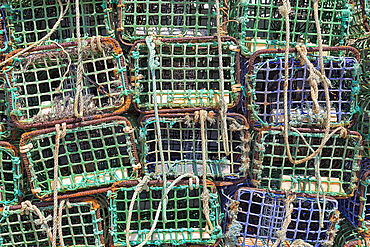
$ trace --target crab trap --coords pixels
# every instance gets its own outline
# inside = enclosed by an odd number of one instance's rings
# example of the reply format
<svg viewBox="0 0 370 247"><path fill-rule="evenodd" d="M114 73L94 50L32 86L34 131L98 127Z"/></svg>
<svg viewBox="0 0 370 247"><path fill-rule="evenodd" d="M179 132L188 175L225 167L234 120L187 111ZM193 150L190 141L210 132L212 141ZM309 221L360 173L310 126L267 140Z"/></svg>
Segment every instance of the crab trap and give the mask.
<svg viewBox="0 0 370 247"><path fill-rule="evenodd" d="M240 83L239 58L239 51L236 40L230 37L222 37L222 48L223 84L220 79L221 73L217 40L213 37L204 37L202 38L154 39L149 47L144 41L138 41L131 51L132 63L130 79L134 89L134 102L137 109L142 112L153 112L156 101L158 110L168 111L183 108L219 108L222 100L229 107L233 107L238 101L241 87ZM149 62L154 58L154 65ZM222 98L222 90L224 90L224 98ZM151 48L154 43L156 48Z"/></svg>
<svg viewBox="0 0 370 247"><path fill-rule="evenodd" d="M52 44L54 40L62 43L76 40L76 6L75 1L60 0L60 2L55 0L37 0L23 1L11 0L7 9L6 7L7 15L6 19L8 23L9 38L14 49L27 47L31 44L39 41L44 37L51 32L63 12L65 13L60 23L48 39L47 44ZM107 2L103 0L85 0L79 2L80 22L81 27L80 31L83 38L98 36L106 36L111 35L109 23L110 14Z"/></svg>
<svg viewBox="0 0 370 247"><path fill-rule="evenodd" d="M234 200L230 201L227 215L230 220L226 235L230 236L234 236L233 242L234 246L253 247L261 246L262 247L272 246L278 238L276 233L282 229L287 214L286 209L286 205L288 198L292 196L274 192L269 192L252 188L245 187L240 189L235 193ZM325 242L329 242L333 240L337 222L339 219L339 212L337 209L337 202L334 198L328 197L325 198L319 197L319 199L314 195L305 194L298 195L293 197L294 198L290 204L293 208L291 215L291 221L287 227L286 236L286 242L292 242L295 240L300 239L309 243L316 247L323 246ZM320 218L322 217L323 227L320 227Z"/></svg>
<svg viewBox="0 0 370 247"><path fill-rule="evenodd" d="M13 205L17 203L19 198L21 195L21 176L22 178L21 169L20 158L18 157L18 153L16 147L11 144L7 142L0 141L0 162L1 166L0 173L0 205Z"/></svg>
<svg viewBox="0 0 370 247"><path fill-rule="evenodd" d="M156 0L152 1L142 0L119 0L117 5L118 17L118 21L117 28L118 38L126 42L132 43L136 40L143 39L147 36L170 37L174 38L185 37L214 36L217 32L217 24L216 5L215 1L205 0L174 1L166 0ZM222 5L219 7L223 10L219 17L221 23L226 20L228 13L227 9ZM222 0L220 4L224 4ZM225 26L223 28L225 32Z"/></svg>
<svg viewBox="0 0 370 247"><path fill-rule="evenodd" d="M247 86L251 89L249 94L250 114L251 119L255 127L276 126L280 126L284 124L284 87L285 61L284 57L278 57L258 62L259 58L264 54L282 53L284 50L260 50L250 58L248 66L248 73L246 81ZM328 48L324 48L324 51L340 51L349 50L355 57L341 57L323 56L326 77L329 79L332 86L328 89L331 104L330 115L330 122L334 125L342 124L349 125L354 121L353 116L356 112L356 101L359 90L358 71L360 56L356 49L348 47L332 47ZM291 125L296 127L319 126L325 126L326 113L327 109L326 102L326 97L323 83L318 83L317 96L317 101L311 86L311 79L310 67L306 64L302 64L299 58L299 54L295 54L296 49L290 49L289 70L289 78L287 92L289 121ZM319 57L313 53L308 53L307 58L317 70L320 70L319 65ZM307 48L307 52L317 52L318 48ZM318 105L313 105L316 101Z"/></svg>
<svg viewBox="0 0 370 247"><path fill-rule="evenodd" d="M247 56L260 49L281 48L285 45L286 39L285 18L278 12L283 3L275 0L246 0L240 6L243 19L240 17L242 37L240 43ZM347 35L352 6L345 0L324 0L319 2L319 7L318 12L320 20L322 39L323 44L327 46L344 45L344 40ZM290 39L292 44L299 43L303 43L308 46L314 46L318 41L317 33L314 16L313 1L305 0L289 0L291 8L293 14L290 19Z"/></svg>
<svg viewBox="0 0 370 247"><path fill-rule="evenodd" d="M97 39L91 39L85 42L82 51L82 64L83 68L81 82L81 90L77 90L79 78L77 61L78 54L76 42L39 47L18 57L6 69L7 82L11 86L9 100L12 118L19 128L26 128L43 127L65 122L69 123L82 120L84 118L76 118L75 108L79 109L80 113L87 120L120 114L129 108L131 98L128 87L124 57L121 49L116 41L110 38L101 38ZM10 57L20 50L16 50L6 57Z"/></svg>
<svg viewBox="0 0 370 247"><path fill-rule="evenodd" d="M51 246L51 232L54 226L52 222L53 208L53 203L48 203L30 204L30 202L25 202L21 205L2 208L0 212L0 236L1 246ZM80 201L72 200L68 203L66 203L58 215L61 217L60 228L62 234L59 233L57 237L57 245L60 246L105 246L102 231L102 220L100 216L100 207L98 203L91 198L85 198ZM65 244L61 245L61 238Z"/></svg>
<svg viewBox="0 0 370 247"><path fill-rule="evenodd" d="M364 238L357 230L348 220L344 219L342 219L339 223L339 228L335 238L333 247L368 247L367 243L368 239Z"/></svg>
<svg viewBox="0 0 370 247"><path fill-rule="evenodd" d="M138 187L130 187L126 186L112 190L110 197L111 226L114 246L126 246L128 241L132 245L136 245L142 243L154 224L155 229L152 235L148 235L149 241L145 244L161 246L165 244L179 245L186 244L199 244L210 245L216 243L217 239L223 237L220 225L220 217L221 209L218 196L215 185L211 182L207 181L208 198L203 198L204 187L199 185L195 185L190 181L181 180L171 189L167 191L166 206L162 205L164 193L163 181L152 180L147 184L148 188L138 192L137 197L133 198L134 192L136 193ZM209 216L207 217L204 213L205 206L209 208ZM155 226L155 216L159 211L159 216L158 221ZM132 212L129 210L132 200L134 201ZM130 216L131 221L127 221Z"/></svg>
<svg viewBox="0 0 370 247"><path fill-rule="evenodd" d="M230 113L226 115L229 154L226 153L221 129L222 121L221 116L209 111L205 122L205 126L207 165L207 175L211 177L221 178L232 178L245 177L249 163L249 159L248 155L250 140L250 136L248 132L248 123L244 116ZM188 173L192 173L198 176L204 174L201 130L198 112L195 113L177 114L167 114L159 115L161 141L164 158L165 170L167 176L177 176ZM143 161L146 165L146 172L158 174L163 171L160 154L156 128L156 119L153 115L149 115L142 119L141 140Z"/></svg>
<svg viewBox="0 0 370 247"><path fill-rule="evenodd" d="M294 164L289 161L284 140L284 135L281 128L272 128L268 130L263 130L254 133L253 140L254 153L251 167L251 176L254 181L254 185L264 189L273 190L287 190L302 193L317 193L317 185L320 192L332 196L344 197L352 195L357 185L357 180L356 173L359 169L361 154L361 135L353 131L348 131L346 135L342 136L338 133L333 134L330 139L326 142L321 152L314 158L299 164ZM297 129L297 132L289 131L288 135L289 147L294 160L306 158L312 153L308 145L315 151L321 144L325 134L325 130L313 129Z"/></svg>
<svg viewBox="0 0 370 247"><path fill-rule="evenodd" d="M64 192L77 191L77 190L94 188L102 186L108 186L117 181L132 179L136 178L140 172L133 133L130 123L124 117L111 117L105 119L95 120L78 123L66 126L66 133L65 137L60 139L60 144L58 152L58 192ZM21 148L22 156L33 193L42 198L52 195L54 182L55 150L56 128L48 128L50 129L37 130L23 134L20 144Z"/></svg>

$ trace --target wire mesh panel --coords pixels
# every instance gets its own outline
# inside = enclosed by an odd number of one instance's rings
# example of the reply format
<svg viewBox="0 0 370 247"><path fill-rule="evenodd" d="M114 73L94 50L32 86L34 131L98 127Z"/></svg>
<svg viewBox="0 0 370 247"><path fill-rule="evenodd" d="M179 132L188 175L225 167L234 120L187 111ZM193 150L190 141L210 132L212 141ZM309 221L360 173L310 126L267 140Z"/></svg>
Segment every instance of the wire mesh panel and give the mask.
<svg viewBox="0 0 370 247"><path fill-rule="evenodd" d="M345 196L352 195L357 185L356 173L359 169L361 156L360 152L361 148L361 136L358 132L349 131L346 136L335 134L327 141L319 155L312 159L300 164L294 164L289 161L284 140L283 130L279 128L273 128L270 130L262 130L254 135L254 150L251 173L256 185L260 188L275 190L287 190L305 193L316 193L316 186L321 182L322 192L332 196ZM288 140L290 144L290 149L294 160L306 158L312 153L307 144L308 144L315 150L319 147L325 134L325 130L303 129L297 129L299 133L292 131L288 133ZM319 177L317 177L315 168L316 164L319 168Z"/></svg>
<svg viewBox="0 0 370 247"><path fill-rule="evenodd" d="M113 117L104 119L84 122L79 124L67 125L66 136L61 139L58 157L58 173L59 191L63 192L109 185L117 181L135 178L138 174L139 170L135 168L138 163L136 148L134 142L133 130L126 119L122 117ZM44 130L29 132L24 134L21 139L22 157L25 164L33 193L42 198L51 195L53 191L54 173L55 159L54 161L55 145L55 128L44 129Z"/></svg>
<svg viewBox="0 0 370 247"><path fill-rule="evenodd" d="M16 147L15 147L9 143L0 141L0 162L1 166L0 173L0 204L5 205L13 205L18 202L18 198L21 194L21 176L22 178L20 159L17 152Z"/></svg>
<svg viewBox="0 0 370 247"><path fill-rule="evenodd" d="M75 1L71 0L69 6L67 0L61 0L63 11L58 1L54 0L41 0L19 1L10 1L10 7L6 10L8 11L9 33L13 48L22 48L27 47L31 44L40 40L49 33L50 33L56 23L62 12L66 11L62 20L50 37L48 41L50 45L52 40L56 40L59 42L68 42L76 39L76 6ZM80 9L81 37L86 38L96 36L106 36L110 34L108 30L112 28L109 25L109 8L104 0L85 0L79 2Z"/></svg>
<svg viewBox="0 0 370 247"><path fill-rule="evenodd" d="M279 8L283 4L275 0L249 0L239 6L244 9L241 12L244 16L241 26L242 34L241 45L246 47L245 52L249 55L259 49L280 48L285 45L286 36L285 21L284 17L279 12ZM324 0L319 2L319 14L323 44L329 46L344 44L344 39L347 34L351 12L351 7L346 0L338 0L332 1L328 0ZM308 0L289 0L293 14L290 19L290 39L293 44L298 42L306 44L310 47L318 41L313 8L313 2Z"/></svg>
<svg viewBox="0 0 370 247"><path fill-rule="evenodd" d="M285 59L281 57L266 60L262 62L253 63L260 54L267 53L281 53L281 50L261 50L254 55L249 61L249 71L247 83L251 89L250 100L251 117L257 127L267 126L281 126L284 122L284 89ZM356 101L359 90L358 72L359 62L359 53L354 49L351 50L355 57L342 57L325 56L324 61L325 73L332 85L329 89L329 94L331 105L331 120L332 124L350 124L356 111ZM288 108L290 124L296 127L317 126L324 126L326 117L327 106L325 93L323 83L319 83L318 88L318 95L317 99L319 108L315 114L313 110L313 102L311 86L311 79L310 70L307 64L302 64L297 55L292 53L289 62L289 83L287 91L288 97ZM316 69L320 71L318 56L313 54L306 55ZM346 50L346 47L336 47L334 48L327 48L324 50ZM317 48L307 50L310 51L317 51Z"/></svg>
<svg viewBox="0 0 370 247"><path fill-rule="evenodd" d="M39 47L18 57L8 68L7 76L8 84L12 85L10 99L13 120L22 128L37 127L59 123L76 121L74 111L75 102L78 98L78 104L83 106L83 116L88 117L100 115L106 116L115 115L123 112L129 107L130 103L124 58L121 49L116 41L110 38L103 38L99 39L92 39L85 43L82 52L83 58L82 97L75 97L78 92L76 88L77 80L77 43L69 43Z"/></svg>
<svg viewBox="0 0 370 247"><path fill-rule="evenodd" d="M156 0L152 1L142 0L120 0L118 4L118 25L117 30L120 38L128 42L132 42L150 35L154 36L169 37L182 37L190 36L194 37L203 36L212 36L217 33L216 10L215 1L206 0L174 1L167 0L163 1ZM221 13L219 22L223 22L227 15L227 11Z"/></svg>
<svg viewBox="0 0 370 247"><path fill-rule="evenodd" d="M53 213L53 205L43 203L35 204L39 208L44 220L34 211L29 211L21 206L13 206L9 208L5 208L1 210L0 229L0 236L1 246L34 246L36 247L51 246L51 242L46 231L47 229L51 230L53 227L51 218ZM63 208L62 213L61 229L65 246L104 246L104 242L100 214L100 208L99 204L91 199L87 199L79 202L70 202L69 205ZM61 236L57 236L57 243L59 247ZM47 227L43 224L46 220Z"/></svg>
<svg viewBox="0 0 370 247"><path fill-rule="evenodd" d="M210 194L209 200L207 201L200 198L204 187L190 187L188 183L179 183L169 191L166 206L166 210L162 208L155 230L147 244L163 245L168 244L178 245L183 244L211 244L215 243L217 239L223 236L219 223L221 210L215 185L209 181L207 187ZM136 198L130 223L129 236L129 240L131 245L141 244L152 227L157 210L163 194L163 187L158 185L154 185L145 190L141 191ZM113 240L114 246L126 246L126 226L129 213L129 208L136 187L123 187L116 190L111 196L110 205L111 209L112 229ZM204 203L208 204L210 210L209 214L213 230L206 222L206 218L203 213ZM167 218L163 220L163 209Z"/></svg>
<svg viewBox="0 0 370 247"><path fill-rule="evenodd" d="M149 52L154 51L148 48L144 41L137 42L131 51L132 60L131 79L135 89L135 104L138 109L142 111L154 111L154 97L156 97L159 109L210 107L219 107L220 103L222 86L224 90L224 100L230 108L238 102L240 88L239 79L239 54L236 40L230 37L223 37L223 41L222 45L224 81L224 86L220 81L220 63L219 58L218 45L214 37L206 37L204 38L158 39L153 41L156 45L154 50L159 63L155 71L155 78L153 78L149 61ZM153 88L154 82L156 82L156 95L154 95Z"/></svg>
<svg viewBox="0 0 370 247"><path fill-rule="evenodd" d="M286 215L286 195L245 187L239 189L235 194L235 199L239 204L236 221L233 225L237 224L241 225L241 231L237 233L238 239L236 246L254 247L261 246L261 247L272 246L277 239L277 232L282 228ZM299 239L303 240L315 246L323 246L326 241L330 240L334 237L331 230L336 228L336 223L333 216L338 213L337 208L337 201L333 198L327 196L324 208L324 200L321 196L318 201L315 195L299 195L292 201L293 209L291 216L292 220L288 226L286 234L286 240L290 242ZM321 212L323 215L323 228L319 226Z"/></svg>
<svg viewBox="0 0 370 247"><path fill-rule="evenodd" d="M215 177L245 177L249 163L249 159L248 154L250 141L247 122L244 116L237 114L227 114L227 121L228 142L230 154L225 153L224 143L221 132L221 117L217 114L209 112L205 130L206 134L207 172L208 176ZM165 167L166 174L172 176L178 176L187 173L192 173L196 175L203 175L204 169L202 163L202 149L201 130L199 120L195 114L169 114L160 116L160 128ZM152 114L142 120L142 128L141 135L142 141L143 161L146 165L146 172L159 174L162 170L158 139L156 137L155 117Z"/></svg>
<svg viewBox="0 0 370 247"><path fill-rule="evenodd" d="M348 220L344 219L339 222L339 229L336 235L336 236L333 247L367 247L366 242L364 238L361 234L359 234L357 230Z"/></svg>

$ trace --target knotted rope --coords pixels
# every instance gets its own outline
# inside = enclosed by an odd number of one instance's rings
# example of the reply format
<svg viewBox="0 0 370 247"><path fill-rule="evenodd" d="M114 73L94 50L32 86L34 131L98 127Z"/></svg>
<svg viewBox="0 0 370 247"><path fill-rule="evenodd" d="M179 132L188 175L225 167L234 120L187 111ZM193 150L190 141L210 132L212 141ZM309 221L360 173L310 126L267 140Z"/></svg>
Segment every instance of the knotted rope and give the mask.
<svg viewBox="0 0 370 247"><path fill-rule="evenodd" d="M81 28L80 21L81 16L80 11L80 7L79 0L76 0L75 4L76 8L76 27L77 49L78 56L77 67L77 74L76 89L76 93L74 105L74 113L75 117L83 117L83 111L84 105L82 92L83 86L83 67L82 48L82 44L80 28Z"/></svg>
<svg viewBox="0 0 370 247"><path fill-rule="evenodd" d="M54 205L53 216L53 231L52 246L55 247L57 246L56 239L59 226L60 226L58 220L58 197L59 181L58 166L59 160L59 155L60 139L64 138L66 134L66 123L62 123L62 130L60 130L60 125L58 124L55 125L56 132L55 139L54 163L54 167L53 194L53 201Z"/></svg>

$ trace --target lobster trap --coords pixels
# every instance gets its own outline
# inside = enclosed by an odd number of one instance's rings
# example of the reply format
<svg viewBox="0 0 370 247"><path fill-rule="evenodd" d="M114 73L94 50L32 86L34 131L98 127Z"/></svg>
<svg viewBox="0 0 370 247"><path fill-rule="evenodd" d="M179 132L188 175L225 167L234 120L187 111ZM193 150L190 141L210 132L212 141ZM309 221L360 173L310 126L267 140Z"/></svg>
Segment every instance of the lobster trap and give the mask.
<svg viewBox="0 0 370 247"><path fill-rule="evenodd" d="M356 173L359 169L361 154L361 135L353 131L348 131L346 136L341 136L341 134L333 134L324 146L321 152L314 158L299 164L294 164L289 161L284 140L283 132L281 128L272 128L268 130L262 130L254 134L254 150L252 163L251 176L254 180L254 185L264 189L273 190L284 190L293 191L301 193L318 193L316 188L321 188L319 193L324 193L331 196L347 196L352 195L357 185L357 180ZM293 160L307 158L312 152L308 146L309 144L314 151L319 147L324 137L325 131L317 129L297 129L297 132L289 131L288 139ZM316 165L319 169L315 169Z"/></svg>
<svg viewBox="0 0 370 247"><path fill-rule="evenodd" d="M54 26L64 11L66 13L60 23L48 39L47 44L52 44L54 39L60 42L68 42L76 40L76 5L74 1L61 0L62 6L60 6L58 1L52 0L41 0L19 1L10 1L10 5L7 9L7 20L9 24L9 32L10 40L14 49L27 47L31 44L37 42L50 33ZM79 2L81 27L80 31L83 38L98 36L104 36L113 35L110 31L110 9L105 0L88 0Z"/></svg>
<svg viewBox="0 0 370 247"><path fill-rule="evenodd" d="M248 66L248 73L246 81L246 85L251 88L249 96L250 112L251 119L255 127L275 126L280 126L284 124L284 90L285 58L279 57L265 60L261 62L255 62L264 54L278 54L284 52L281 50L260 50L250 58ZM354 121L353 116L356 112L356 101L359 90L358 71L360 56L356 49L347 47L326 47L323 51L342 51L349 50L355 57L343 57L323 56L324 61L325 73L332 86L328 89L331 104L330 115L330 122L334 125L342 124L349 125ZM288 99L288 109L289 121L291 125L296 127L319 126L325 126L326 113L327 109L326 102L326 97L323 83L318 83L317 101L316 112L313 111L315 97L311 88L311 76L309 66L300 62L299 55L291 54L298 51L295 49L290 49L289 68L289 78L287 91ZM319 57L313 53L308 53L307 57L315 68L319 71ZM318 48L307 48L307 52L317 52Z"/></svg>
<svg viewBox="0 0 370 247"><path fill-rule="evenodd" d="M359 38L353 42L352 46L359 50L361 57L361 81L363 88L365 92L369 92L370 90L370 40L370 36L367 34L360 38Z"/></svg>
<svg viewBox="0 0 370 247"><path fill-rule="evenodd" d="M51 246L50 235L47 233L54 227L51 220L53 212L53 207L52 203L39 203L34 205L24 204L17 206L13 206L1 209L0 228L0 239L2 246ZM76 246L80 245L87 246L105 246L102 231L102 221L100 217L100 207L97 202L90 198L85 198L80 201L71 200L68 205L63 207L61 217L60 227L63 235L57 237L57 244L60 244L62 238L64 242L64 246ZM35 206L40 210L40 214L37 213L33 206Z"/></svg>
<svg viewBox="0 0 370 247"><path fill-rule="evenodd" d="M21 195L21 177L22 179L20 159L18 156L17 148L11 144L6 142L0 141L0 162L1 166L0 173L0 205L13 205L17 203L19 198Z"/></svg>
<svg viewBox="0 0 370 247"><path fill-rule="evenodd" d="M220 62L219 58L218 45L214 37L198 38L157 39L153 41L155 48L148 48L144 41L138 41L135 46L131 49L132 62L131 73L131 82L134 88L134 102L136 107L139 111L147 113L154 111L155 99L159 110L167 111L183 108L219 108L222 99L228 107L233 107L238 101L240 92L239 52L236 40L230 37L222 37L222 52L223 74L224 84L220 80ZM154 51L158 56L158 65L154 68L149 62ZM220 98L224 89L224 98Z"/></svg>
<svg viewBox="0 0 370 247"><path fill-rule="evenodd" d="M359 132L362 135L363 139L363 156L366 157L370 157L370 107L369 102L370 96L365 90L360 96L358 101L360 110L357 116L355 125L353 127L354 130Z"/></svg>
<svg viewBox="0 0 370 247"><path fill-rule="evenodd" d="M83 59L82 63L83 69L81 91L77 90L78 77L77 79L78 68L76 63L78 59L77 43L73 42L56 45L38 47L17 58L8 66L6 74L11 93L9 97L12 119L21 128L29 128L42 127L64 122L68 123L83 120L75 117L75 108L77 103L79 109L83 108L80 113L88 120L120 114L129 108L131 97L129 92L124 58L121 49L116 41L110 38L91 39L84 43L82 51ZM16 50L6 57L10 57L20 50Z"/></svg>
<svg viewBox="0 0 370 247"><path fill-rule="evenodd" d="M124 117L111 117L106 119L94 120L65 126L67 127L65 137L60 140L60 145L58 153L58 192L74 191L104 186L108 186L117 181L132 179L137 177L140 172L140 167L137 167L138 161L133 130L129 122ZM55 162L55 148L56 128L50 128L48 129L38 130L23 134L20 144L22 151L22 156L30 183L32 192L40 198L44 198L52 195L53 191Z"/></svg>
<svg viewBox="0 0 370 247"><path fill-rule="evenodd" d="M241 31L242 38L240 42L242 47L244 47L246 55L250 55L254 52L261 49L282 48L285 44L286 40L285 19L279 12L279 7L282 7L282 2L275 0L255 0L257 1L247 0L244 4L240 4L241 11L243 18L241 21ZM351 12L351 5L345 0L338 0L332 1L328 0L324 0L319 2L319 14L323 44L327 46L342 45L347 34ZM303 43L308 46L312 46L318 42L317 32L315 23L313 7L313 2L308 0L289 0L291 9L294 14L290 20L290 39L292 44L299 43Z"/></svg>
<svg viewBox="0 0 370 247"><path fill-rule="evenodd" d="M224 178L232 178L245 177L249 164L248 151L249 153L250 136L248 132L248 123L244 116L230 113L226 115L229 154L226 153L222 136L221 125L222 120L219 114L209 112L205 125L207 164L207 175L211 177ZM175 177L183 174L190 173L200 176L204 173L200 120L197 116L197 113L175 114L167 114L159 115L160 119L160 130L166 175ZM148 115L142 120L141 137L143 161L146 165L146 172L158 174L163 171L160 155L159 146L159 141L156 134L156 118L152 115Z"/></svg>
<svg viewBox="0 0 370 247"><path fill-rule="evenodd" d="M9 112L8 95L8 91L5 84L4 78L0 78L0 140L8 140L11 138L13 133L8 123L9 119Z"/></svg>
<svg viewBox="0 0 370 247"><path fill-rule="evenodd" d="M354 0L353 3L351 19L349 27L349 32L348 36L350 39L354 39L361 38L366 33L370 31L370 28L367 15L369 12L368 0Z"/></svg>
<svg viewBox="0 0 370 247"><path fill-rule="evenodd" d="M191 244L197 244L210 245L216 243L217 239L223 237L220 225L220 216L221 210L215 185L211 182L207 180L207 188L210 194L209 199L203 200L201 196L203 190L203 186L192 186L191 182L182 180L175 185L168 193L166 207L160 211L159 219L147 245L159 245L170 244L174 245ZM147 190L143 190L136 196L134 207L130 213L129 207L136 187L123 187L112 190L110 197L111 226L114 246L126 246L126 233L127 231L130 244L134 245L142 243L152 227L159 206L163 199L163 182L152 180L148 184ZM207 223L206 217L202 211L206 204L209 208L209 223ZM126 230L128 222L131 226ZM131 215L131 221L126 220Z"/></svg>
<svg viewBox="0 0 370 247"><path fill-rule="evenodd" d="M230 222L226 235L234 234L237 239L236 246L251 247L264 246L273 246L273 243L278 239L277 233L282 227L287 214L286 209L287 198L289 198L284 194L245 187L239 189L235 194L233 202L229 202L228 212L228 216L233 210L236 215L235 221ZM287 227L286 240L290 242L299 239L303 240L315 246L321 246L327 241L332 241L338 220L336 216L339 212L337 210L337 202L334 198L326 197L325 202L321 196L318 201L315 195L303 194L305 195L297 195L291 203L293 210L291 214L291 221ZM320 217L323 217L323 227L320 227ZM231 233L230 229L240 229L240 231Z"/></svg>
<svg viewBox="0 0 370 247"><path fill-rule="evenodd" d="M357 230L348 220L344 219L339 222L339 229L336 235L333 247L364 247L369 246L366 244L368 240L363 237Z"/></svg>
<svg viewBox="0 0 370 247"><path fill-rule="evenodd" d="M148 36L170 37L175 38L190 36L192 37L207 36L214 36L217 32L217 19L215 1L205 0L201 0L179 1L180 0L171 1L167 0L163 1L156 0L152 1L140 0L120 0L117 6L118 16L118 38L126 42L132 43L136 40L142 39ZM228 9L222 11L219 17L221 23L226 20ZM224 6L219 6L224 10ZM223 5L223 1L220 1ZM225 25L223 29L225 30Z"/></svg>

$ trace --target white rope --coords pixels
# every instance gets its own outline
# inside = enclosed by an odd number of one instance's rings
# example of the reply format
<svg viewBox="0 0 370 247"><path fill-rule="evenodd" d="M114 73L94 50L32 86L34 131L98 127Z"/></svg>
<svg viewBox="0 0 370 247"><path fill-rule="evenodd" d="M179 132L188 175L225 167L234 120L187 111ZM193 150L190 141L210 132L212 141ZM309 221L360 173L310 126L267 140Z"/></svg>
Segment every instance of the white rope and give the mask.
<svg viewBox="0 0 370 247"><path fill-rule="evenodd" d="M33 145L34 144L30 143L29 144L22 146L19 147L20 151L20 153L26 153L30 151L33 147Z"/></svg>
<svg viewBox="0 0 370 247"><path fill-rule="evenodd" d="M66 79L67 76L70 71L70 68L72 64L72 60L69 54L64 48L64 47L59 44L59 43L55 41L51 41L54 43L61 49L66 56L68 61L67 69L66 70L62 77L62 79L59 85L56 89L55 91L59 93L62 88L63 84Z"/></svg>
<svg viewBox="0 0 370 247"><path fill-rule="evenodd" d="M58 214L57 226L59 238L59 243L60 247L64 247L65 246L63 237L62 224L62 220L64 204L65 204L66 200L61 200L60 202Z"/></svg>
<svg viewBox="0 0 370 247"><path fill-rule="evenodd" d="M83 110L84 106L82 88L83 90L83 67L82 48L82 44L80 28L81 28L80 21L81 16L80 11L80 7L79 0L76 0L75 4L76 10L76 31L77 45L78 43L77 50L78 55L77 68L77 74L76 89L76 93L74 105L74 113L75 117L83 117Z"/></svg>

